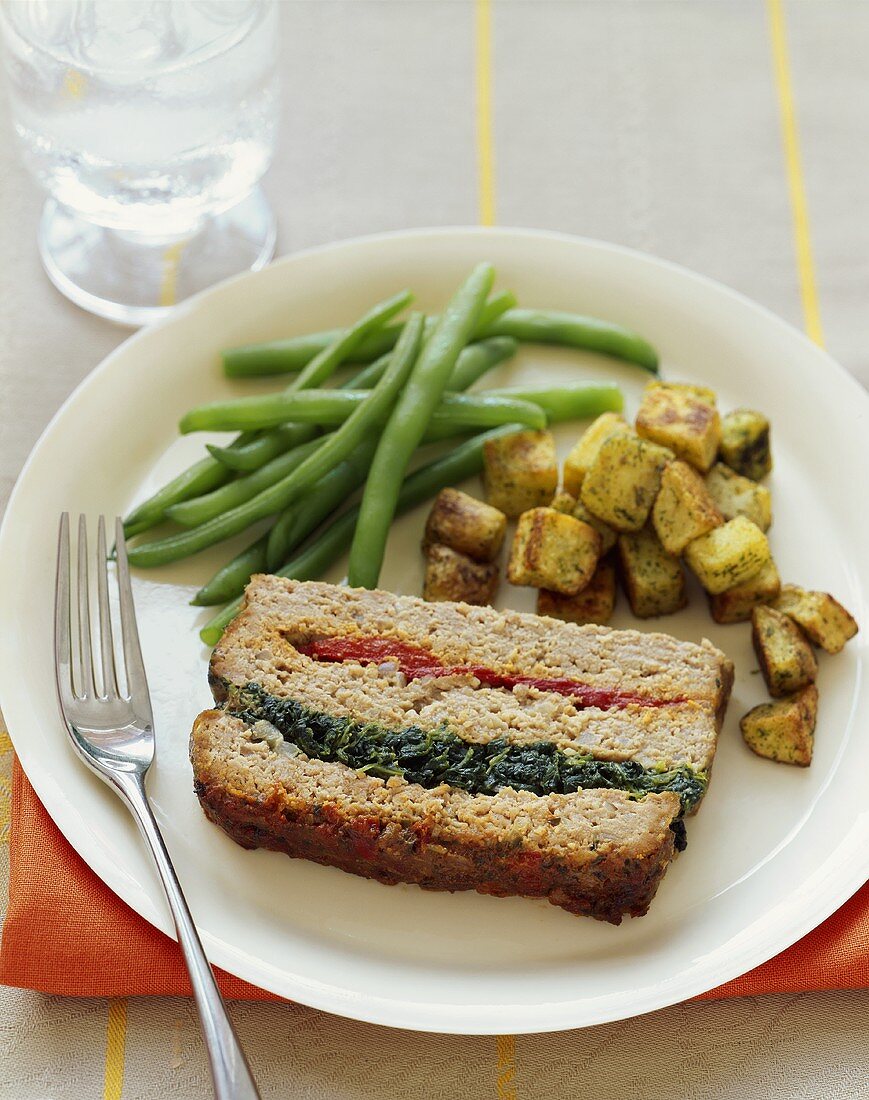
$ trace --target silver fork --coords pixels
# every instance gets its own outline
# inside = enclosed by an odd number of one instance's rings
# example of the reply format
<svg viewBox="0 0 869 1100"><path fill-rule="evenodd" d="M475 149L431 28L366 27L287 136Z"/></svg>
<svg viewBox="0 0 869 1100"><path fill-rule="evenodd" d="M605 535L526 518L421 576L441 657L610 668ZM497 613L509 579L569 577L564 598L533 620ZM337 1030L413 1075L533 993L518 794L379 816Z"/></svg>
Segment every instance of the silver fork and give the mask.
<svg viewBox="0 0 869 1100"><path fill-rule="evenodd" d="M97 543L97 577L100 690L95 679L89 604L86 519L79 517L77 568L77 639L71 631L71 601L69 516L65 512L60 520L55 609L55 665L58 702L74 747L82 760L118 793L133 815L154 857L173 917L178 938L190 976L211 1067L215 1096L220 1100L259 1100L259 1093L214 978L145 791L145 776L155 756L155 738L150 698L140 646L121 521L116 519L117 572L123 653L116 661L109 604L105 520L100 516ZM118 670L127 684L124 691L119 690Z"/></svg>

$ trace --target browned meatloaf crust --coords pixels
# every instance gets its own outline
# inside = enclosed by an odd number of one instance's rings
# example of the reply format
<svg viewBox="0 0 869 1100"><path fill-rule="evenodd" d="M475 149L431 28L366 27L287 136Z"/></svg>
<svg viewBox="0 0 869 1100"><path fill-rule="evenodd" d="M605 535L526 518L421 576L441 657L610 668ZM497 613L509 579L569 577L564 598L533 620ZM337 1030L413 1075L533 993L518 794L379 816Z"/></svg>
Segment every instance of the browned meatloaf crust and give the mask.
<svg viewBox="0 0 869 1100"><path fill-rule="evenodd" d="M669 827L681 810L678 796L669 791L634 800L621 791L583 790L573 793L542 796L506 788L493 795L476 795L448 786L427 789L395 777L383 780L338 764L286 753L252 737L249 727L236 717L214 709L199 715L192 732L191 751L196 791L207 816L245 848L265 847L388 883L406 882L441 890L473 889L483 894L543 897L571 912L619 924L623 916L644 914L673 855L674 835Z"/></svg>

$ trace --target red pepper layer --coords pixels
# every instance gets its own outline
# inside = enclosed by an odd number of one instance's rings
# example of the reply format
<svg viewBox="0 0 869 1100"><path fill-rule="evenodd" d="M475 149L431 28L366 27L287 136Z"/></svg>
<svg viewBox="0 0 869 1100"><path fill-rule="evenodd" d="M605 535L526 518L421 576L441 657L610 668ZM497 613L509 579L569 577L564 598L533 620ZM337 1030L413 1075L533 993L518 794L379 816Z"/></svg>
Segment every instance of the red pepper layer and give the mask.
<svg viewBox="0 0 869 1100"><path fill-rule="evenodd" d="M430 652L420 647L381 637L332 637L296 646L299 652L316 660L328 662L393 663L409 680L454 675L474 676L485 686L511 689L518 684L570 697L579 707L614 708L633 704L656 707L685 702L683 698L662 700L634 693L592 687L568 678L545 678L498 672L485 666L471 665L446 666Z"/></svg>

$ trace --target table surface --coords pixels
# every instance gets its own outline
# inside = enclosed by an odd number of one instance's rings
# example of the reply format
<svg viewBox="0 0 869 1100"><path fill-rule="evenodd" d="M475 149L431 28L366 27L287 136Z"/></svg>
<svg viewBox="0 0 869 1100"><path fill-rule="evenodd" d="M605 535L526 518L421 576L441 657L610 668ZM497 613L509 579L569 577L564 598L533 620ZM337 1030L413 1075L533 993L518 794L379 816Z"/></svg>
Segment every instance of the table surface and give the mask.
<svg viewBox="0 0 869 1100"><path fill-rule="evenodd" d="M736 288L807 331L857 376L869 384L864 315L869 283L869 191L856 157L866 144L868 4L838 0L668 0L573 2L550 0L349 0L294 0L283 4L284 114L277 158L264 184L280 219L279 254L358 234L420 226L489 223L555 229L614 241L674 260ZM359 1098L546 1097L740 1098L869 1098L868 991L768 997L676 1006L638 1019L563 1034L492 1038L425 1036L339 1020L299 1006L238 1003L232 1011L266 1097ZM74 1000L0 988L0 1100L206 1098L211 1094L196 1018L189 1002L180 999ZM7 138L0 153L0 509L40 431L74 386L126 336L125 331L81 312L53 291L40 267L34 241L41 200ZM7 832L10 751L0 755L0 832ZM9 850L0 846L4 896ZM9 134L4 100L0 132Z"/></svg>

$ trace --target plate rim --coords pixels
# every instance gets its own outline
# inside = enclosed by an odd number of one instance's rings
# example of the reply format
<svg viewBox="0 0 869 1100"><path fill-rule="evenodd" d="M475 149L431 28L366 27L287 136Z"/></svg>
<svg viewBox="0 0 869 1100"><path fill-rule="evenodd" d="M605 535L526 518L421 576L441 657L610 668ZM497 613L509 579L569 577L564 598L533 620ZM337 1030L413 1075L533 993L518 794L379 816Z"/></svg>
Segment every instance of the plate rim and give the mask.
<svg viewBox="0 0 869 1100"><path fill-rule="evenodd" d="M560 1014L570 1019L549 1019L546 1004L531 1006L419 1003L370 995L364 1000L334 984L312 983L281 969L277 978L267 962L247 956L257 974L240 974L237 953L205 931L202 938L211 962L271 993L292 999L301 995L308 1006L357 1020L404 1029L442 1033L488 1035L509 1031L526 1034L573 1029L640 1015L695 997L742 975L790 947L825 920L861 888L869 871L869 849L862 860L853 858L845 849L861 850L854 842L857 820L815 872L836 872L836 888L816 891L772 949L747 942L713 970L706 967L704 980L690 992L674 988L676 978L654 984L625 1010L624 994L610 993L556 1004ZM672 261L622 245L568 233L524 227L452 226L416 228L361 235L322 244L280 257L261 271L303 263L309 257L397 240L424 240L451 236L487 238L542 239L626 257L655 268L663 268L735 301L800 342L814 360L852 390L855 401L869 411L869 391L827 351L775 312L724 283ZM75 807L38 767L36 782L29 774L32 757L24 735L17 741L7 714L7 728L21 765L47 812L74 850L108 887L140 916L174 939L175 935L165 912L155 908L149 892L119 875L98 844L87 845L88 834L76 829ZM154 331L183 322L204 300L234 284L256 278L262 272L245 272L215 284L181 303L170 316L126 337L74 387L40 434L15 481L0 526L0 567L8 555L9 529L26 477L41 447L71 403L98 380L131 345ZM9 686L6 662L0 661L0 696ZM484 1027L469 1019L484 1008L490 1020ZM587 1003L597 1007L591 1012L581 1009ZM858 688L863 670L857 666ZM466 1021L478 1026L455 1026ZM849 875L843 868L857 869Z"/></svg>

